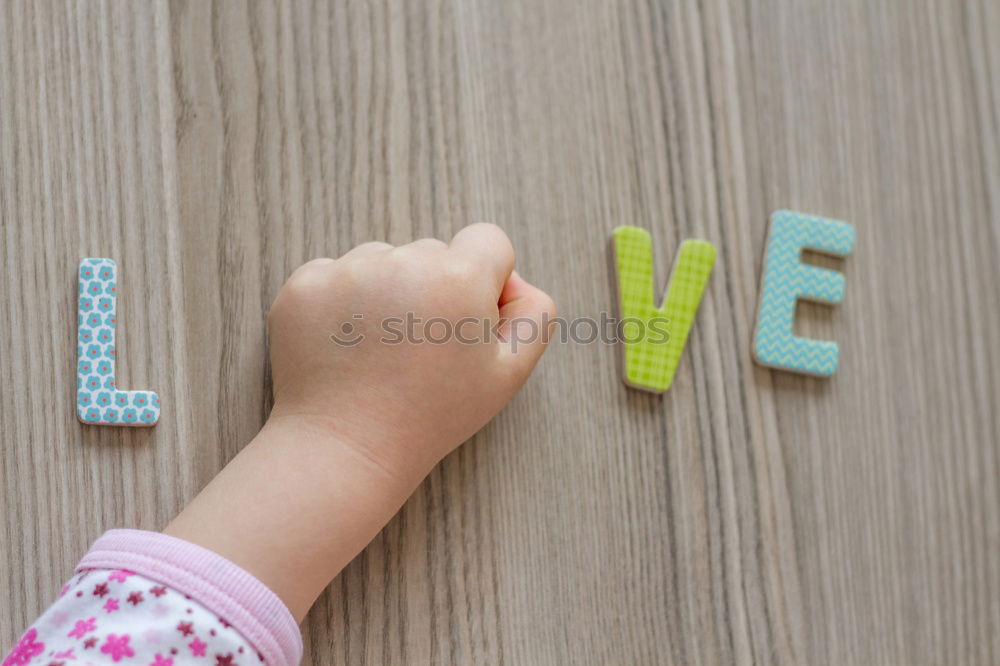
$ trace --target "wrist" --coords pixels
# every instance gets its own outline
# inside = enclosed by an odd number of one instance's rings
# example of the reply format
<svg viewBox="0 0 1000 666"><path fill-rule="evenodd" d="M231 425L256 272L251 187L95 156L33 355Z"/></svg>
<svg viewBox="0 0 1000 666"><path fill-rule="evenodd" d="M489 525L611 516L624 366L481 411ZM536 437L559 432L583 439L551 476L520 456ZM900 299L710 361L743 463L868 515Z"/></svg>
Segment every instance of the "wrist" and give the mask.
<svg viewBox="0 0 1000 666"><path fill-rule="evenodd" d="M253 574L278 595L300 622L318 595L351 559L359 553L393 516L423 477L401 471L374 457L355 443L347 441L319 420L279 414L270 418L263 429L215 479L167 526L165 533L210 549Z"/></svg>
<svg viewBox="0 0 1000 666"><path fill-rule="evenodd" d="M259 436L271 439L271 434L278 435L274 439L308 444L318 456L337 460L341 464L353 460L360 470L370 475L381 477L382 482L394 486L416 486L431 470L437 461L425 460L418 442L400 442L400 435L388 431L384 423L349 423L346 419L317 412L290 409L276 403Z"/></svg>
<svg viewBox="0 0 1000 666"><path fill-rule="evenodd" d="M415 488L443 458L476 432L482 424L472 428L457 428L462 419L460 406L449 412L453 419L429 418L413 403L399 398L367 392L333 404L314 404L304 400L276 400L264 429L275 428L327 443L331 451L356 457L360 464L379 470L388 480Z"/></svg>

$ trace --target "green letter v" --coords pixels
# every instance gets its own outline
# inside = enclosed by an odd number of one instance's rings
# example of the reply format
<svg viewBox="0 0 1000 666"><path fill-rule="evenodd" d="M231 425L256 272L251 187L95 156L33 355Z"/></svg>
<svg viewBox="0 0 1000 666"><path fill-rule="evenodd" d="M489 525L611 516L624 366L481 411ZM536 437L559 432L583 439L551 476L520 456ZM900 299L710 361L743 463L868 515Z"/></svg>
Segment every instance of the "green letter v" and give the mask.
<svg viewBox="0 0 1000 666"><path fill-rule="evenodd" d="M613 231L621 320L617 328L624 344L624 382L638 389L661 393L670 387L704 289L712 270L716 253L715 247L707 241L692 239L684 241L679 248L663 304L658 308L654 302L652 237L646 230L622 225Z"/></svg>

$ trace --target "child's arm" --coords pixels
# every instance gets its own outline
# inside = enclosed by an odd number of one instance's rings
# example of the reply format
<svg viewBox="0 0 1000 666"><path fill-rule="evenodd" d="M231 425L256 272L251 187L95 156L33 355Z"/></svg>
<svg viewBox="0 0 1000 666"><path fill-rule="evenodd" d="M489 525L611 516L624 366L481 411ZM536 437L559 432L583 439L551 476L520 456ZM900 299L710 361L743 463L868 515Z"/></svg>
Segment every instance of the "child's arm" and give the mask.
<svg viewBox="0 0 1000 666"><path fill-rule="evenodd" d="M429 238L396 248L378 242L361 245L337 260L321 259L306 263L288 279L268 317L275 405L263 430L158 537L124 534L125 541L146 539L153 568L189 568L184 549L195 549L214 564L216 595L247 607L247 593L260 605L249 612L270 618L252 625L265 634L283 634L300 621L323 588L374 537L437 462L484 425L524 383L544 349L554 305L549 297L513 273L514 255L508 238L493 225L474 225L459 232L449 245ZM158 562L158 543L178 545ZM253 645L279 638L243 635ZM156 583L156 571L138 572ZM221 603L197 598L209 609ZM228 580L245 576L234 589Z"/></svg>
<svg viewBox="0 0 1000 666"><path fill-rule="evenodd" d="M405 334L407 312L424 321L437 316L453 324L466 317L461 333L466 340L483 335L483 320L529 318L535 322L554 310L550 298L512 273L515 255L507 237L494 225L475 225L460 232L449 245L430 239L397 248L381 244L364 244L337 260L321 259L305 264L290 277L271 309L269 324L275 403L264 429L167 529L166 533L203 545L245 568L278 593L299 620L334 576L378 533L435 464L490 420L525 381L545 347L540 335L513 352L503 341L466 344L454 338L439 344L379 341L399 337L385 331L382 323L394 316L405 322L396 328ZM425 334L438 341L446 333L443 321L426 330L414 323L413 337ZM519 323L521 340L530 334L530 324ZM346 346L360 334L367 336L354 346ZM340 329L344 321L354 325L351 332ZM332 341L334 333L345 345Z"/></svg>

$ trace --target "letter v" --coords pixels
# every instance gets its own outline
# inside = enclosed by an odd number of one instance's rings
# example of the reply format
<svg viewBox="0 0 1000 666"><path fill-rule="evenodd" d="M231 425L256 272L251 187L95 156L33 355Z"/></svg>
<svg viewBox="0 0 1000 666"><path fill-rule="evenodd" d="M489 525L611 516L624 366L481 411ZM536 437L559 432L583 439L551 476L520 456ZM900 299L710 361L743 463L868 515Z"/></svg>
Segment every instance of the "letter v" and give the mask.
<svg viewBox="0 0 1000 666"><path fill-rule="evenodd" d="M645 229L621 225L613 232L618 289L620 320L617 330L624 346L624 382L635 388L657 393L665 392L670 386L706 285L713 268L716 252L715 246L705 240L689 239L680 244L663 304L657 308L654 301L652 237Z"/></svg>

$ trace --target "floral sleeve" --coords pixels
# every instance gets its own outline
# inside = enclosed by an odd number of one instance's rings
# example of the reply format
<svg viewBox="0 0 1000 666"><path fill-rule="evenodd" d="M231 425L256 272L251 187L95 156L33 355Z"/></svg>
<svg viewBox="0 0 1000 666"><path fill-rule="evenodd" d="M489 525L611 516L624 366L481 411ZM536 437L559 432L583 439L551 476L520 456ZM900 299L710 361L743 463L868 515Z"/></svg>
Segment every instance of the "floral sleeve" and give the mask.
<svg viewBox="0 0 1000 666"><path fill-rule="evenodd" d="M289 611L273 593L248 573L207 550L161 534L116 529L99 538L62 590L57 601L30 627L0 666L85 666L89 664L117 664L143 666L178 666L189 664L212 666L248 666L253 665L292 666L298 663L302 652L301 636Z"/></svg>

